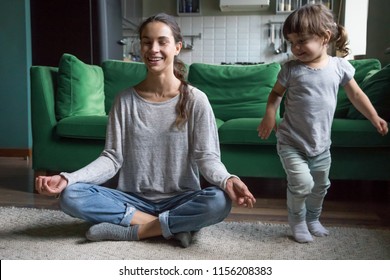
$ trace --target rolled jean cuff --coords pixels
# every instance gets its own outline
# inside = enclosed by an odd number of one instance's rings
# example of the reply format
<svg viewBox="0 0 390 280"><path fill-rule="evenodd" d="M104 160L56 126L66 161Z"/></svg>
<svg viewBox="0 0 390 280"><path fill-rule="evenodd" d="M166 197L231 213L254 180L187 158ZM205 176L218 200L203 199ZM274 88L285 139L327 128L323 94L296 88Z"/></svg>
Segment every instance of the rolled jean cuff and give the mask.
<svg viewBox="0 0 390 280"><path fill-rule="evenodd" d="M165 211L159 215L159 219L162 231L162 236L167 239L170 239L173 235L169 228L168 223L169 211Z"/></svg>
<svg viewBox="0 0 390 280"><path fill-rule="evenodd" d="M129 226L130 226L131 221L136 211L136 208L131 205L127 204L126 207L126 211L123 218L120 223L120 225L128 227Z"/></svg>

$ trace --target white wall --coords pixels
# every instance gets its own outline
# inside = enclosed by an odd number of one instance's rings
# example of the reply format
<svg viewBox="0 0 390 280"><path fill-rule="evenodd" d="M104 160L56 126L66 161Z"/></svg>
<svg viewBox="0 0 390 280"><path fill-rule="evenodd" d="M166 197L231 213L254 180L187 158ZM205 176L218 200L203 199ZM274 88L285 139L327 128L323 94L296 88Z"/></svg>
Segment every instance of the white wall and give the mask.
<svg viewBox="0 0 390 280"><path fill-rule="evenodd" d="M368 14L368 0L345 0L345 23L344 25L348 33L349 41L349 47L351 51L350 58L356 55L365 55L366 53L367 24Z"/></svg>
<svg viewBox="0 0 390 280"><path fill-rule="evenodd" d="M284 21L285 16L223 16L189 17L178 17L176 19L181 28L183 35L194 35L201 34L201 39L193 38L193 50L188 50L184 49L181 53L180 58L187 63L199 62L215 64L219 64L222 62L232 63L239 62L266 62L276 61L280 62L288 59L287 54L274 54L274 48L270 48L270 42L268 35L269 22ZM275 41L275 47L278 48L280 44L280 38ZM188 37L184 37L185 41L192 40Z"/></svg>
<svg viewBox="0 0 390 280"><path fill-rule="evenodd" d="M186 43L193 44L193 49L183 49L179 56L185 63L190 64L194 62L198 62L214 64L219 64L222 62L230 63L243 62L251 62L255 63L262 62L282 62L288 60L289 55L285 53L279 54L274 54L274 48L270 48L270 42L268 35L269 22L283 22L287 15L270 15L268 16L252 15L250 16L209 16L177 17L176 20L180 27ZM192 39L184 35L200 35L200 38L194 38ZM278 48L280 44L280 38L275 43L275 47ZM129 37L129 41L134 40Z"/></svg>

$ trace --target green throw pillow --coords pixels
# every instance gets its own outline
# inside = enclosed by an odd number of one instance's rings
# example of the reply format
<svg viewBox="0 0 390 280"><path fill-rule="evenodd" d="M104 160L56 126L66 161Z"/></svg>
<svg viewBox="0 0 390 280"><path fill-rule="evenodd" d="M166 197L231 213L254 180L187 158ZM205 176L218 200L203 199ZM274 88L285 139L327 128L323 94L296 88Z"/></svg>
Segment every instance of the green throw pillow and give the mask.
<svg viewBox="0 0 390 280"><path fill-rule="evenodd" d="M190 65L188 80L191 84L204 92L210 101L213 110L216 117L224 121L237 118L259 118L264 116L268 97L276 81L278 72L280 71L280 64L276 63L253 65L217 65L198 63L194 63Z"/></svg>
<svg viewBox="0 0 390 280"><path fill-rule="evenodd" d="M80 116L105 115L104 102L104 78L102 68L98 66L85 64L76 57L69 54L63 54L59 63L58 76L58 87L56 99L56 115L57 119L61 119L72 116Z"/></svg>
<svg viewBox="0 0 390 280"><path fill-rule="evenodd" d="M390 122L390 64L385 67L368 78L362 83L361 88L366 94L377 111L380 117ZM366 119L355 107L351 105L347 117L351 119Z"/></svg>
<svg viewBox="0 0 390 280"><path fill-rule="evenodd" d="M146 78L147 73L147 69L144 63L136 62L127 62L116 60L107 60L102 63L102 67L104 75L105 105L105 109L107 114L110 110L116 95L125 89L136 85Z"/></svg>
<svg viewBox="0 0 390 280"><path fill-rule="evenodd" d="M382 65L378 59L362 59L360 60L349 60L350 64L355 68L355 73L354 78L359 85L361 85L363 81L371 71L380 70ZM337 97L337 106L335 114L335 118L345 118L351 105L351 103L348 98L343 87L340 86Z"/></svg>

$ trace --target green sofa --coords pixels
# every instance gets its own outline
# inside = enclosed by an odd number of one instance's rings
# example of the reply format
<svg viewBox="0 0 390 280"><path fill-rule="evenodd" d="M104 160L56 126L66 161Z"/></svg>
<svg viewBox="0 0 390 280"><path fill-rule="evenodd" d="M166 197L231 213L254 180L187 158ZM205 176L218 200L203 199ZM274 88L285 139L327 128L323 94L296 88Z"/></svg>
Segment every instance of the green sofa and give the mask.
<svg viewBox="0 0 390 280"><path fill-rule="evenodd" d="M114 96L127 87L137 84L146 76L146 67L141 63L114 61L104 61L101 66L86 65L73 56L64 54L58 67L36 66L31 67L31 90L33 149L32 165L36 173L67 171L73 171L85 165L98 157L104 147L105 133L107 118ZM214 111L219 133L222 161L230 172L242 177L285 178L285 174L276 152L276 138L273 133L268 140L261 140L257 135L257 127L264 113L268 96L280 69L280 65L276 63L253 65L213 65L194 63L189 66L188 81L206 93ZM390 157L390 135L380 136L370 122L357 112L349 102L344 91L340 89L338 97L338 104L332 129L332 166L331 179L376 180L390 180L390 167L387 161ZM390 121L390 66L382 67L377 59L349 61L356 69L355 79L367 94L382 117ZM283 106L280 107L279 120L283 117Z"/></svg>

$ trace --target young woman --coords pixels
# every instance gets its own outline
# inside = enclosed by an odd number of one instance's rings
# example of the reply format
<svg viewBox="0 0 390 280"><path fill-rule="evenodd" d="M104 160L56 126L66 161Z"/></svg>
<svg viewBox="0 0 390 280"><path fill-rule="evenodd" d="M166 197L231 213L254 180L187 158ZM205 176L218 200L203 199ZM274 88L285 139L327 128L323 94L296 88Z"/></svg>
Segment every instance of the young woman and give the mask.
<svg viewBox="0 0 390 280"><path fill-rule="evenodd" d="M380 118L369 100L359 87L354 79L354 69L348 61L342 58L328 56L328 48L330 44L335 42L337 51L347 55L347 36L344 28L335 22L332 12L326 6L318 5L306 5L290 14L283 25L283 36L291 43L291 50L296 59L288 62L283 65L276 82L269 96L266 113L258 128L259 136L263 139L268 138L272 130L275 129L278 141L277 148L282 164L286 172L288 184L287 195L288 220L295 240L302 243L314 241L311 234L318 236L326 236L330 233L322 225L319 220L321 214L323 201L330 184L328 176L331 164L330 145L331 126L336 106L339 85L344 87L348 97L352 103L376 128L380 134L384 135L388 133L388 125L386 121ZM285 111L282 122L276 129L275 113L285 93Z"/></svg>
<svg viewBox="0 0 390 280"><path fill-rule="evenodd" d="M253 207L255 199L246 186L239 178L228 173L220 158L218 135L213 112L205 94L199 90L187 84L184 78L186 67L177 58L182 46L182 38L179 27L173 17L162 13L149 18L140 26L141 54L148 71L144 81L118 95L110 112L105 147L100 157L85 167L72 173L64 173L51 177L37 177L36 188L38 192L48 195L61 194L60 201L61 209L68 214L94 223L85 236L90 240L138 240L158 236L178 239L183 247L189 246L192 238L191 233L223 220L230 212L232 200L242 207ZM100 186L119 171L119 181L116 189L110 189ZM213 185L204 189L200 187L199 172Z"/></svg>

